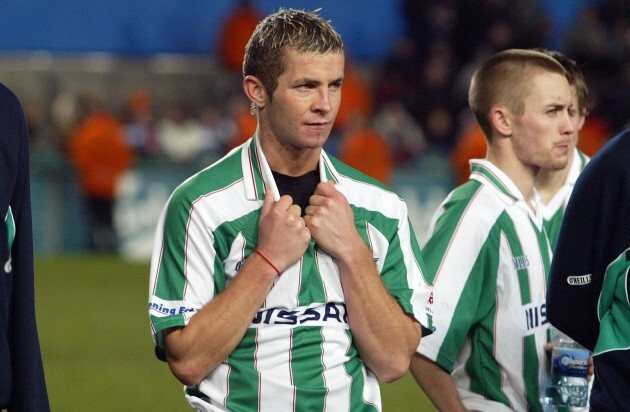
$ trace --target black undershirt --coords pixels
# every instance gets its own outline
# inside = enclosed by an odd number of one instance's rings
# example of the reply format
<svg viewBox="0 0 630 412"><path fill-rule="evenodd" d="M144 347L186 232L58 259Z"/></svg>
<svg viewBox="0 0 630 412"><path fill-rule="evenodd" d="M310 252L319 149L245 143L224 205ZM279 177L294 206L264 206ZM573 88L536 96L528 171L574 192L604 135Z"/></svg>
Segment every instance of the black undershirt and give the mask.
<svg viewBox="0 0 630 412"><path fill-rule="evenodd" d="M294 177L278 173L279 172L272 171L273 176L280 194L281 196L286 195L290 195L293 200L293 204L300 206L302 215L304 215L304 211L309 202L310 197L314 192L317 185L320 181L318 170L313 170L301 176Z"/></svg>

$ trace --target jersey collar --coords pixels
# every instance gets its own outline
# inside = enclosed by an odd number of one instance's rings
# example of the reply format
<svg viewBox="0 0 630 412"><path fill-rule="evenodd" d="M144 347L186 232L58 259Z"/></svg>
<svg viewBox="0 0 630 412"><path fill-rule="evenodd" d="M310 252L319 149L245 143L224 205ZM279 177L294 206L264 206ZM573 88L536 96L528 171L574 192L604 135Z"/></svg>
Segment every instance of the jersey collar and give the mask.
<svg viewBox="0 0 630 412"><path fill-rule="evenodd" d="M257 135L254 136L244 143L241 150L242 170L245 183L245 187L247 199L252 200L263 200L267 186L271 191L275 201L279 200L280 196L279 192L271 171L261 147ZM337 184L340 182L339 175L324 150L322 150L319 162L319 168L320 180L324 182L332 180Z"/></svg>
<svg viewBox="0 0 630 412"><path fill-rule="evenodd" d="M519 208L529 215L533 222L540 228L542 224L541 201L541 197L537 190L533 188L532 198L529 204L533 207L533 211L529 206L523 195L513 181L501 170L489 161L484 159L472 159L469 161L471 168L471 174L470 179L476 180L493 189L506 204L511 205L517 203Z"/></svg>
<svg viewBox="0 0 630 412"><path fill-rule="evenodd" d="M489 161L484 159L472 159L469 161L471 169L471 174L470 178L478 181L493 188L504 196L506 201L517 202L515 201L524 200L524 197L512 180L500 169Z"/></svg>
<svg viewBox="0 0 630 412"><path fill-rule="evenodd" d="M577 179L584 168L590 159L582 152L576 148L573 150L575 151L565 184L575 185Z"/></svg>
<svg viewBox="0 0 630 412"><path fill-rule="evenodd" d="M562 187L552 196L546 204L541 203L543 214L545 219L550 220L557 213L560 208L565 208L575 184L580 174L590 159L590 158L576 148L574 148L575 152L564 183Z"/></svg>

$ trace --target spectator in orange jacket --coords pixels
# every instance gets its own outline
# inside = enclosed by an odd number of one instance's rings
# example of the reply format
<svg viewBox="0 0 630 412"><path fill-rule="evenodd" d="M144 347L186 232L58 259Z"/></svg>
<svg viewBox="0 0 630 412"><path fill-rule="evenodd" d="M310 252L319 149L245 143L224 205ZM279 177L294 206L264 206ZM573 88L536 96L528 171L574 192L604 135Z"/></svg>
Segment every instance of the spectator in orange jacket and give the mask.
<svg viewBox="0 0 630 412"><path fill-rule="evenodd" d="M470 168L469 159L485 158L486 154L486 140L483 133L477 123L470 121L462 130L451 152L451 160L454 170L457 185L465 183L470 178Z"/></svg>
<svg viewBox="0 0 630 412"><path fill-rule="evenodd" d="M70 137L68 144L68 151L70 159L78 174L80 185L87 206L90 237L90 245L94 250L103 251L113 251L115 247L115 238L113 228L112 208L114 203L116 182L120 175L130 167L134 160L134 152L127 144L124 137L122 123L116 118L97 105L94 101L88 99L82 102L82 110L86 113Z"/></svg>
<svg viewBox="0 0 630 412"><path fill-rule="evenodd" d="M339 156L340 160L387 185L391 185L394 165L393 155L392 151L384 137L374 128L370 126L367 120L361 116L357 116L352 119L348 129L343 132L339 149Z"/></svg>
<svg viewBox="0 0 630 412"><path fill-rule="evenodd" d="M240 73L245 52L245 47L256 26L263 16L253 7L251 0L240 0L238 5L227 16L224 21L218 36L218 55L221 63L228 69L233 72Z"/></svg>
<svg viewBox="0 0 630 412"><path fill-rule="evenodd" d="M333 126L334 130L341 130L346 129L356 116L359 116L368 118L374 115L375 109L375 102L374 93L371 86L367 80L354 66L347 56L342 93L343 99Z"/></svg>

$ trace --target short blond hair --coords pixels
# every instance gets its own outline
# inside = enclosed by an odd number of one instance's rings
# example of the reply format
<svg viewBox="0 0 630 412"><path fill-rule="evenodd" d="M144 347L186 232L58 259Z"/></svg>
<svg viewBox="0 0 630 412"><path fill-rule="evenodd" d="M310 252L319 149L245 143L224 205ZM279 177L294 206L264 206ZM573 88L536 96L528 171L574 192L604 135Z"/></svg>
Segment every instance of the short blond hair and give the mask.
<svg viewBox="0 0 630 412"><path fill-rule="evenodd" d="M493 106L499 105L507 107L513 114L520 115L524 110L524 101L528 94L531 80L538 74L542 72L550 72L566 76L566 71L560 63L553 58L540 51L520 49L508 49L493 55L484 61L474 74L471 81L468 97L469 105L479 125L488 140L492 135L492 124L490 118L490 112Z"/></svg>
<svg viewBox="0 0 630 412"><path fill-rule="evenodd" d="M247 44L243 64L243 76L253 75L259 79L271 97L277 86L277 79L283 73L285 66L285 49L291 49L304 53L312 52L324 54L331 52L344 53L344 47L340 36L335 30L330 23L318 15L319 9L310 12L292 9L280 9L279 11L268 16L259 23Z"/></svg>

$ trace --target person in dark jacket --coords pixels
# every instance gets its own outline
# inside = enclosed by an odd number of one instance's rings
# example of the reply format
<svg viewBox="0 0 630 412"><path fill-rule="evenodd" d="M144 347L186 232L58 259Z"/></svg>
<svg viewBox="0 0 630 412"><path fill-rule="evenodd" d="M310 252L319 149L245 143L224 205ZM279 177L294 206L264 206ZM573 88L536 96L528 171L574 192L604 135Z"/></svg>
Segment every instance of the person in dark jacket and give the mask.
<svg viewBox="0 0 630 412"><path fill-rule="evenodd" d="M595 375L590 401L591 411L627 411L630 404L630 319L630 305L627 292L630 286L630 128L616 136L594 156L577 180L566 210L551 268L546 306L547 316L550 323L593 352Z"/></svg>
<svg viewBox="0 0 630 412"><path fill-rule="evenodd" d="M36 325L34 301L34 272L29 169L29 146L27 126L21 104L13 92L0 83L0 411L5 409L11 412L37 412L50 410Z"/></svg>

